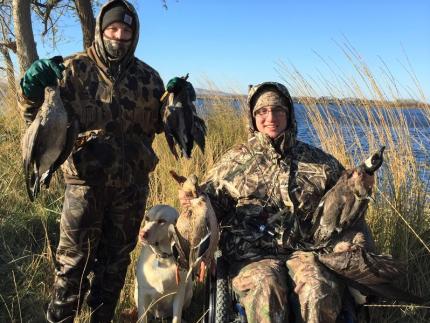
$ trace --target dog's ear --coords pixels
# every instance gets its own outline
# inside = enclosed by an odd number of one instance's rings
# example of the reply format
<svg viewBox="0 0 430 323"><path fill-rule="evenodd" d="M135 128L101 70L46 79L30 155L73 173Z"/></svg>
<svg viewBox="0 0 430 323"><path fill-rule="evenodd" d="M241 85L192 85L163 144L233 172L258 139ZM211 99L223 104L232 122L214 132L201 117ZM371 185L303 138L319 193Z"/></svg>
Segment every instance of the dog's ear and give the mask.
<svg viewBox="0 0 430 323"><path fill-rule="evenodd" d="M175 181L181 185L187 180L187 178L176 173L175 171L171 170L169 172L171 176L175 179Z"/></svg>
<svg viewBox="0 0 430 323"><path fill-rule="evenodd" d="M173 240L175 232L174 225L175 224L169 224L168 229L168 237L171 242L172 240L172 244L174 240Z"/></svg>

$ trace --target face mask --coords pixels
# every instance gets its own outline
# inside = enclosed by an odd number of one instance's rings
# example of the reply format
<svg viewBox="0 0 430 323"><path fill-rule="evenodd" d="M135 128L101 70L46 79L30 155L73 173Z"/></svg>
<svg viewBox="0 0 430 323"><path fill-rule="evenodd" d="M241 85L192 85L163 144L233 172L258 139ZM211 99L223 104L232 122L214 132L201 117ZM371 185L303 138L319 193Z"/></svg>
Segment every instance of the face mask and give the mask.
<svg viewBox="0 0 430 323"><path fill-rule="evenodd" d="M108 54L111 59L116 60L122 59L127 53L131 45L132 41L132 40L125 41L113 40L108 38L104 36L103 39L104 45Z"/></svg>

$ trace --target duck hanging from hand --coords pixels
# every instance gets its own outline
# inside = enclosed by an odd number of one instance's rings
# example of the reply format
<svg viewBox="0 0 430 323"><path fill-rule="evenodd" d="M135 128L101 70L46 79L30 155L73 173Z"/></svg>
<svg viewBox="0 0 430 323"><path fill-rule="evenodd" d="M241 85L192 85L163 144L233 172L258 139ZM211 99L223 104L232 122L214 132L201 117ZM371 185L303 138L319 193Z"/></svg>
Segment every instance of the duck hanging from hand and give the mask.
<svg viewBox="0 0 430 323"><path fill-rule="evenodd" d="M169 148L177 160L179 156L174 145L180 146L181 155L190 158L194 142L198 145L202 152L204 152L205 146L206 126L204 120L197 116L196 108L193 102L196 100L196 93L191 83L187 81L188 73L186 76L173 78L167 83L166 90L159 101L165 102L165 106L163 119L164 123L164 131Z"/></svg>

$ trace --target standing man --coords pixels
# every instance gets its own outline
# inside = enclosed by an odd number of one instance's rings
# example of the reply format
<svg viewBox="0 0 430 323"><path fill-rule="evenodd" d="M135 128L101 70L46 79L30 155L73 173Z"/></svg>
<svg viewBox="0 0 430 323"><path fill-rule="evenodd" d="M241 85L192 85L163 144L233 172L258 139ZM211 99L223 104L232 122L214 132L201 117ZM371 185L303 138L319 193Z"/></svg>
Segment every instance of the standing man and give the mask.
<svg viewBox="0 0 430 323"><path fill-rule="evenodd" d="M34 62L21 81L22 93L18 99L27 122L32 122L43 101L44 86L59 84L62 101L71 118L76 118L80 124L79 136L68 159L62 167L66 184L65 196L60 225L60 239L56 254L56 270L52 298L47 311L48 322L72 322L81 307L85 295L89 291L87 302L92 311L91 322L111 322L130 261L130 253L135 247L148 193L148 176L157 164L158 160L151 146L156 133L162 130L160 97L164 91L164 85L157 71L138 59L134 55L139 36L139 21L136 11L130 3L124 0L113 0L103 6L97 20L94 44L84 52L75 54L65 59L64 65L53 59L44 59ZM87 276L91 270L95 274L90 283Z"/></svg>

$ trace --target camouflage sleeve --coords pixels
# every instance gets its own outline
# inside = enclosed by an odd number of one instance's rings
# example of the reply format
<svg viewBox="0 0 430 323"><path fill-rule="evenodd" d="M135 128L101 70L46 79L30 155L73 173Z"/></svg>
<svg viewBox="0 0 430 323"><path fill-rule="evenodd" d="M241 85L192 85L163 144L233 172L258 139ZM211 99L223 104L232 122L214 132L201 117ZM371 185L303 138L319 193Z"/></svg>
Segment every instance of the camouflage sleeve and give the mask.
<svg viewBox="0 0 430 323"><path fill-rule="evenodd" d="M208 181L203 186L206 193L209 197L211 201L213 207L218 220L220 222L228 216L234 212L234 207L236 203L232 197L223 189L219 190L216 189L216 184L212 181Z"/></svg>
<svg viewBox="0 0 430 323"><path fill-rule="evenodd" d="M242 168L241 158L237 158L246 152L239 146L232 149L225 154L208 173L204 184L203 184L205 192L210 198L213 207L219 221L229 216L234 214L236 206L238 202L238 193L233 184L232 178L234 178L235 174L240 173L240 169Z"/></svg>
<svg viewBox="0 0 430 323"><path fill-rule="evenodd" d="M157 72L156 71L154 75L155 89L156 95L155 95L159 101L158 117L157 120L155 128L156 129L156 133L160 133L162 132L164 128L163 121L164 109L164 105L160 100L165 90L164 84L161 78Z"/></svg>
<svg viewBox="0 0 430 323"><path fill-rule="evenodd" d="M80 104L78 99L79 97L77 94L79 88L82 81L78 74L78 60L75 60L73 56L69 56L71 57L64 58L64 62L65 70L63 73L63 78L59 83L61 98L63 102L64 106L68 113L69 117L74 116L78 116L81 112L79 108ZM82 121L79 119L80 123Z"/></svg>
<svg viewBox="0 0 430 323"><path fill-rule="evenodd" d="M26 97L23 92L21 88L21 86L18 87L17 100L18 106L27 125L28 127L35 118L37 113L43 102L44 101L33 101Z"/></svg>

